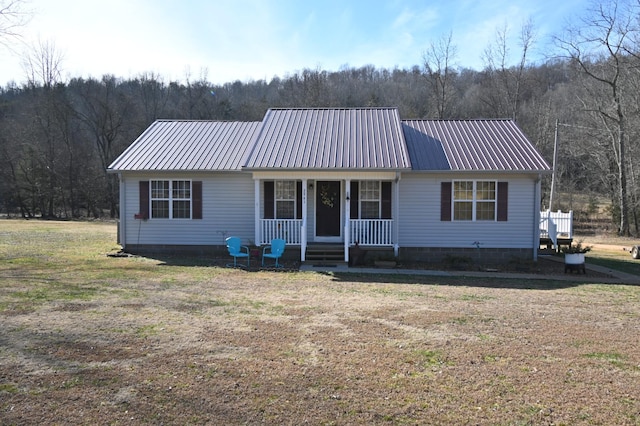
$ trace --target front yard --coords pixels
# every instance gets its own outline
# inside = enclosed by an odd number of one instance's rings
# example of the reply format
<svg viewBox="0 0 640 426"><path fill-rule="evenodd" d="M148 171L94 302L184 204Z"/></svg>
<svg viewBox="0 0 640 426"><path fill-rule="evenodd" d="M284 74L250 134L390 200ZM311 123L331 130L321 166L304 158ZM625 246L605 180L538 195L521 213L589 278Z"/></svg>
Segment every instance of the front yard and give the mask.
<svg viewBox="0 0 640 426"><path fill-rule="evenodd" d="M252 271L222 268L205 259L169 263L147 258L112 258L105 255L116 250L114 224L2 220L0 228L0 424L488 424L523 425L534 424L597 424L640 425L640 286L588 282L511 279Z"/></svg>

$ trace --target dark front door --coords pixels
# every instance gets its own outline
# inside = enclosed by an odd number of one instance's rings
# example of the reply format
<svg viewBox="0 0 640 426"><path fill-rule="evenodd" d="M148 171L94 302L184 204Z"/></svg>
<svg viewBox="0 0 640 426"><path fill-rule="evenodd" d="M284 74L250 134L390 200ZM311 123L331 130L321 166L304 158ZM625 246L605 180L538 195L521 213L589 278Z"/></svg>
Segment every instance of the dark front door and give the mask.
<svg viewBox="0 0 640 426"><path fill-rule="evenodd" d="M341 234L341 181L316 181L316 237L335 237L339 238Z"/></svg>

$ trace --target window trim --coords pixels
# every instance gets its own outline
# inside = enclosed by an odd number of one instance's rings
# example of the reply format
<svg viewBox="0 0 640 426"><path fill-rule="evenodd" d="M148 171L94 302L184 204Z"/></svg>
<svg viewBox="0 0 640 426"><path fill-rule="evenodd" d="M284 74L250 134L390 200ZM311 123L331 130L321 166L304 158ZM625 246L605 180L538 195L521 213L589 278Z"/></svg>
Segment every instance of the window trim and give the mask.
<svg viewBox="0 0 640 426"><path fill-rule="evenodd" d="M499 213L498 206L500 197L499 194L499 182L496 180L486 180L476 179L472 180L462 179L452 180L451 189L451 221L460 222L497 222ZM456 200L456 184L461 182L472 182L472 196L471 200L464 199ZM471 219L456 219L456 203L464 203L471 202L472 208L472 215ZM494 199L478 199L478 183L493 183L494 189ZM493 219L477 219L477 210L478 204L488 204L493 203Z"/></svg>
<svg viewBox="0 0 640 426"><path fill-rule="evenodd" d="M151 179L149 182L149 218L157 220L190 220L194 218L194 183L192 179ZM189 201L189 213L188 217L174 217L174 201ZM164 198L153 197L153 190L154 182L169 182L168 193L168 198ZM168 201L168 211L169 213L168 217L158 217L154 216L153 201ZM174 197L174 182L188 182L189 198Z"/></svg>
<svg viewBox="0 0 640 426"><path fill-rule="evenodd" d="M359 180L358 199L359 204L358 209L358 219L362 219L363 206L363 202L377 202L378 206L377 218L368 218L364 220L371 219L373 220L382 218L382 184L380 180ZM377 199L364 198L363 194L365 183L371 183L369 182L377 183L377 189L378 195Z"/></svg>
<svg viewBox="0 0 640 426"><path fill-rule="evenodd" d="M285 220L292 219L296 219L297 205L298 194L297 193L298 189L296 180L288 179L280 179L278 180L274 180L274 201L273 205L274 209L273 215L274 219L281 219ZM278 217L278 202L293 202L293 218L282 218ZM278 198L278 182L288 182L293 184L293 198Z"/></svg>

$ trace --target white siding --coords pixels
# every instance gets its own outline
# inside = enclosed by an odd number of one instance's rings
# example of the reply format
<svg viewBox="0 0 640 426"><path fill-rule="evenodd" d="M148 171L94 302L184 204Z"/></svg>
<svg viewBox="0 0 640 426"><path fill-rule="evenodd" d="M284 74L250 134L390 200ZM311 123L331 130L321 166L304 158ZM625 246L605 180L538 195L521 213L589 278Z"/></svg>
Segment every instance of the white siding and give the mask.
<svg viewBox="0 0 640 426"><path fill-rule="evenodd" d="M474 248L473 242L479 241L481 248L532 248L534 223L536 207L534 201L535 179L526 177L507 175L498 176L476 175L441 175L404 173L400 182L399 239L399 247L429 247ZM508 181L508 220L504 222L460 221L440 221L441 182L455 179Z"/></svg>
<svg viewBox="0 0 640 426"><path fill-rule="evenodd" d="M254 184L250 174L238 173L210 173L212 174L132 175L127 174L125 182L125 202L124 217L120 220L126 222L126 244L157 245L224 245L225 238L229 236L239 236L245 245L254 239ZM182 219L150 219L145 221L134 219L134 215L139 209L139 181L153 179L190 179L194 181L202 181L203 193L203 219L186 220Z"/></svg>

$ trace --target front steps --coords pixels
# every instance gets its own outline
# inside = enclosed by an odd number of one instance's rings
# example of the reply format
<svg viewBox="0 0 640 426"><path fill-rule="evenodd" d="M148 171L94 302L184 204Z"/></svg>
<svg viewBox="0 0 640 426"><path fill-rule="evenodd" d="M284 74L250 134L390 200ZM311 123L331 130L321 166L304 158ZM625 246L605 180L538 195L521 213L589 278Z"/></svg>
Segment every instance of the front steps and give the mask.
<svg viewBox="0 0 640 426"><path fill-rule="evenodd" d="M311 244L306 248L305 263L317 265L344 265L344 245L338 244Z"/></svg>

